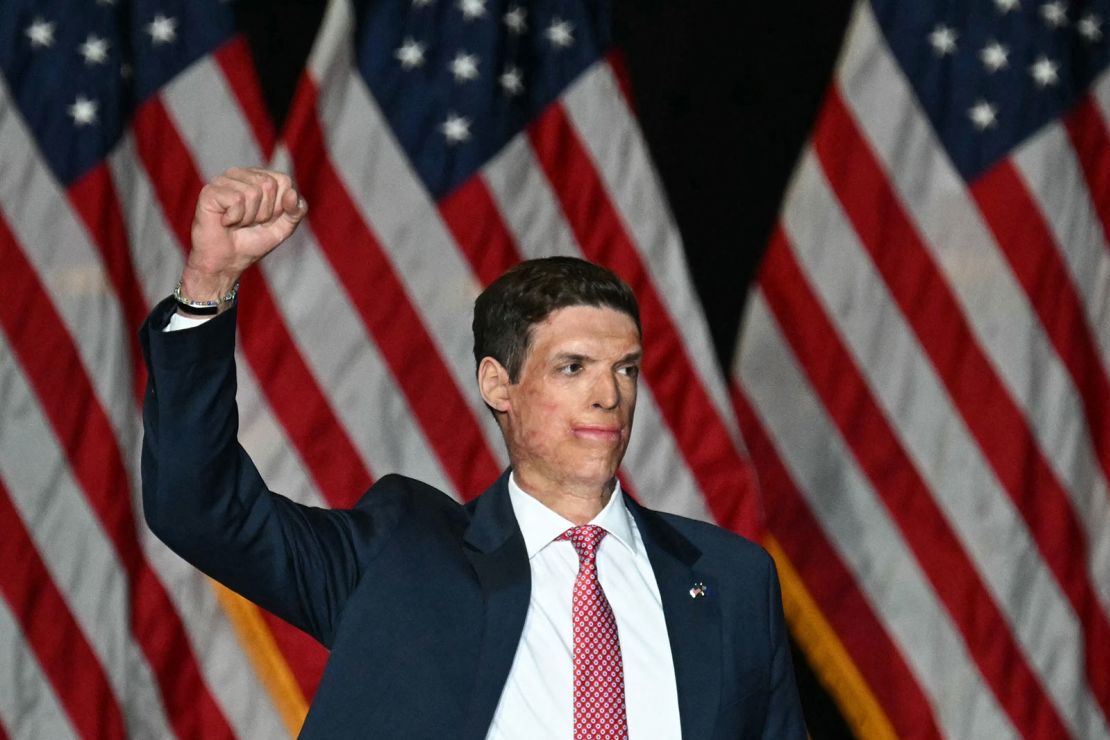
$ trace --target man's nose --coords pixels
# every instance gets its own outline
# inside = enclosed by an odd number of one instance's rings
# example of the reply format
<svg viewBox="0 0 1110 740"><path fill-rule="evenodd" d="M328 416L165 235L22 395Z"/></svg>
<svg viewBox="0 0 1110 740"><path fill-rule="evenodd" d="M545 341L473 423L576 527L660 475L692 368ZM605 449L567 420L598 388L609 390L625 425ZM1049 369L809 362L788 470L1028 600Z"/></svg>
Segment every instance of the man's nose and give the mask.
<svg viewBox="0 0 1110 740"><path fill-rule="evenodd" d="M592 405L599 408L610 409L616 408L620 402L620 388L618 380L614 374L606 372L599 375L592 387Z"/></svg>

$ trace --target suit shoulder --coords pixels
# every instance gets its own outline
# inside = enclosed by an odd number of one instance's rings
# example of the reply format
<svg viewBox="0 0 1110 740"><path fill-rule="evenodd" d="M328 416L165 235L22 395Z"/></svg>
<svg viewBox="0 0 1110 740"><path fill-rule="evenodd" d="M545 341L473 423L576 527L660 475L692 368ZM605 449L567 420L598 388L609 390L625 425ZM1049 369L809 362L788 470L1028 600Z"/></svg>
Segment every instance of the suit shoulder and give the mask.
<svg viewBox="0 0 1110 740"><path fill-rule="evenodd" d="M455 502L449 495L436 487L418 479L396 473L388 473L377 480L371 487L370 492L385 491L402 491L406 493L435 499L440 498L451 502Z"/></svg>
<svg viewBox="0 0 1110 740"><path fill-rule="evenodd" d="M738 559L751 564L771 564L771 556L761 545L743 536L714 524L679 515L662 512L654 512L685 537L707 556L734 560Z"/></svg>
<svg viewBox="0 0 1110 740"><path fill-rule="evenodd" d="M778 603L777 569L771 556L761 545L733 532L709 523L671 514L660 514L663 523L685 541L689 559L695 573L701 576L711 588L717 588L720 597L729 607L754 619L765 618L776 609L781 609Z"/></svg>
<svg viewBox="0 0 1110 740"><path fill-rule="evenodd" d="M446 493L429 484L414 478L394 473L390 473L379 478L363 495L357 504L356 508L376 505L403 499L410 499L423 505L457 509L461 508L457 502Z"/></svg>
<svg viewBox="0 0 1110 740"><path fill-rule="evenodd" d="M390 524L406 519L441 521L457 525L465 522L467 515L462 506L447 494L439 489L420 480L398 474L391 473L380 478L367 490L353 507L352 511L356 516L367 515Z"/></svg>

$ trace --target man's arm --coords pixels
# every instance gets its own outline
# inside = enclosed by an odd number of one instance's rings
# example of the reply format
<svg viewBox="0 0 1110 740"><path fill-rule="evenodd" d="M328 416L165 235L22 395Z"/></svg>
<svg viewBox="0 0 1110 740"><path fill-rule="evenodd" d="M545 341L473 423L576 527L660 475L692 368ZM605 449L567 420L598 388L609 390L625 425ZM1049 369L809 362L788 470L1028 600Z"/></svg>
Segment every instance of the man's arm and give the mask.
<svg viewBox="0 0 1110 740"><path fill-rule="evenodd" d="M235 308L221 305L219 315L200 326L170 333L163 330L178 304L169 298L153 310L140 335L150 376L144 402L143 491L145 516L153 531L180 555L225 584L309 632L326 644L345 597L357 582L358 567L380 518L365 509L342 513L303 507L269 491L237 441L238 419L235 401ZM226 295L244 270L290 236L306 209L287 177L257 170L230 170L202 189L192 230L193 246L183 277L181 293L195 302Z"/></svg>

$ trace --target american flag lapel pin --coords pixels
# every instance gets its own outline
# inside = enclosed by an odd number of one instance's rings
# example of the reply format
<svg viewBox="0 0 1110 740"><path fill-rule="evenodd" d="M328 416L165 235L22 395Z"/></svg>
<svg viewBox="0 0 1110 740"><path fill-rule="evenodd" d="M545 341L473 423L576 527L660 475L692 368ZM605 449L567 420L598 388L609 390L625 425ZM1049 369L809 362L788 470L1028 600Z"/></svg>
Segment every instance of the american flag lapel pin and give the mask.
<svg viewBox="0 0 1110 740"><path fill-rule="evenodd" d="M708 590L705 584L701 582L695 582L689 591L690 597L694 599L700 598L706 596Z"/></svg>

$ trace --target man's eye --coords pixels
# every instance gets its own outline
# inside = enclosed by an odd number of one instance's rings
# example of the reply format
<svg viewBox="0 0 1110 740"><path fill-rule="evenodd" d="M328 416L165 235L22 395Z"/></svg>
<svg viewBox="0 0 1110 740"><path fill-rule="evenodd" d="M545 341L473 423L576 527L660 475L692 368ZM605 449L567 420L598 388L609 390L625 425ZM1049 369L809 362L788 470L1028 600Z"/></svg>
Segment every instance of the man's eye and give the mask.
<svg viewBox="0 0 1110 740"><path fill-rule="evenodd" d="M569 363L559 368L561 373L567 375L573 375L578 373L582 369L582 365L579 363Z"/></svg>
<svg viewBox="0 0 1110 740"><path fill-rule="evenodd" d="M619 372L620 372L627 377L634 379L638 377L640 369L638 366L627 366L620 368Z"/></svg>

